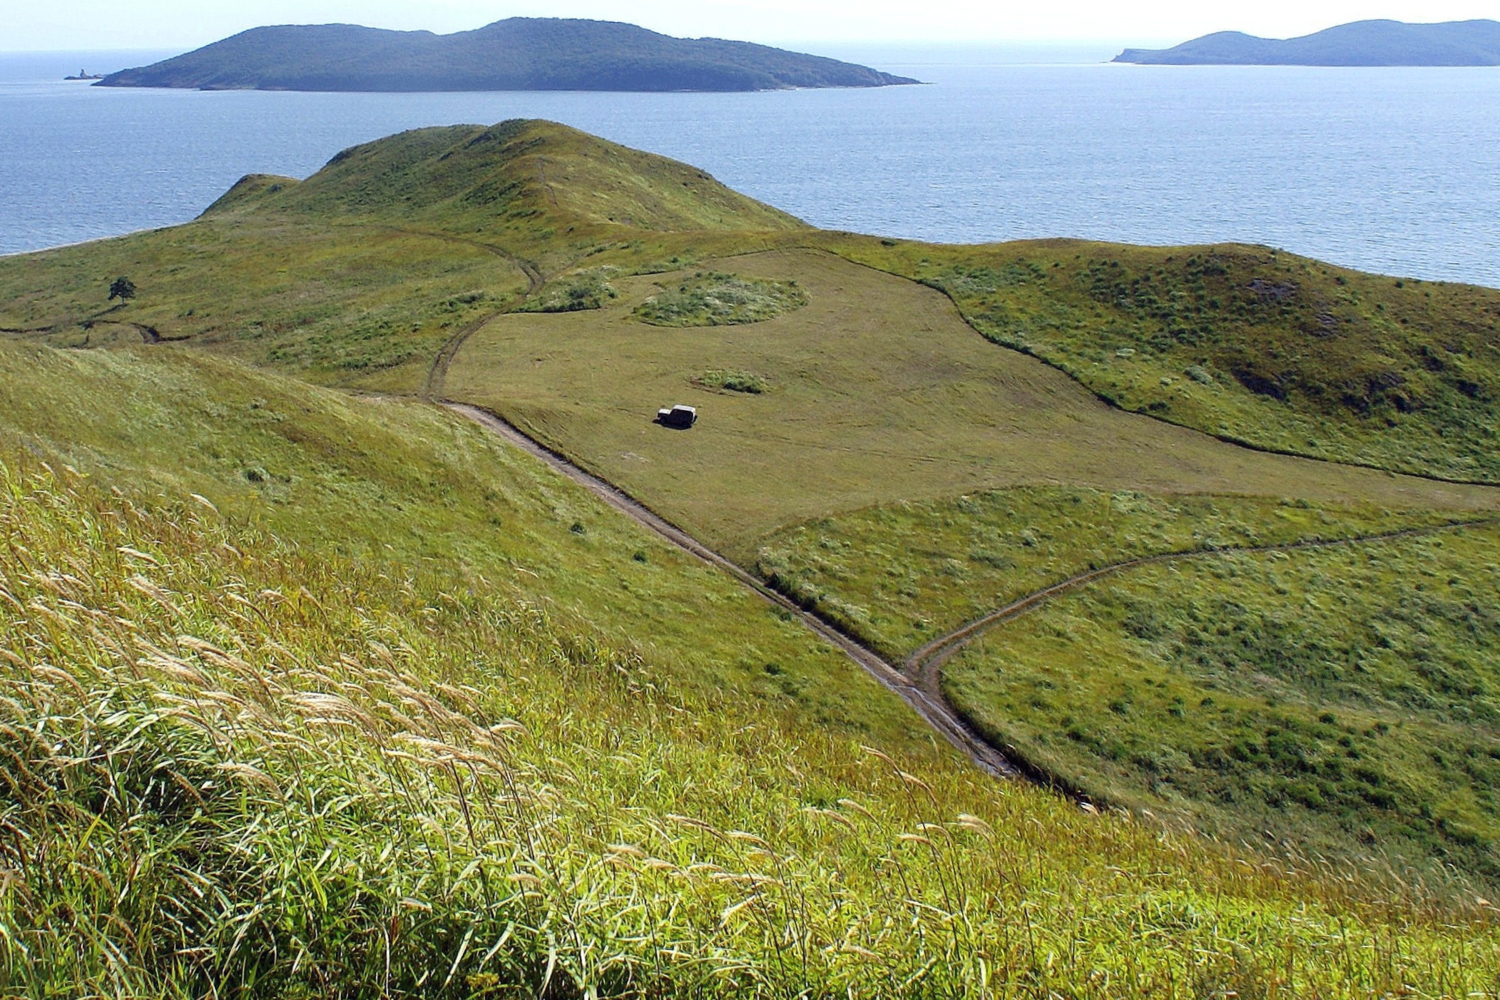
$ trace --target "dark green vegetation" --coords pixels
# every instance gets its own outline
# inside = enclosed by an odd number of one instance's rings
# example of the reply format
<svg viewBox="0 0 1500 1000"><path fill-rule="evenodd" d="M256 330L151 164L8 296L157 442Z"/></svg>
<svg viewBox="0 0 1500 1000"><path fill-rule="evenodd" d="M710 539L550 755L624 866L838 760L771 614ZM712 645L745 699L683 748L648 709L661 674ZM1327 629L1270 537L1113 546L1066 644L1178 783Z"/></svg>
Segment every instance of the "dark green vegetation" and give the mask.
<svg viewBox="0 0 1500 1000"><path fill-rule="evenodd" d="M1345 852L1353 840L1374 854L1408 859L1398 872L1432 858L1500 884L1500 615L1500 532L1494 525L1396 540L1271 555L1231 554L1139 569L1062 599L987 636L948 666L947 683L954 697L976 721L1052 771L1111 798L1185 813L1193 822L1239 838L1275 829L1305 855Z"/></svg>
<svg viewBox="0 0 1500 1000"><path fill-rule="evenodd" d="M1227 65L1398 66L1500 66L1500 23L1492 20L1415 24L1386 20L1369 20L1345 24L1304 36L1284 40L1268 39L1230 31L1213 33L1164 50L1126 49L1114 62L1165 65L1223 64Z"/></svg>
<svg viewBox="0 0 1500 1000"><path fill-rule="evenodd" d="M819 232L676 164L540 122L417 131L347 151L308 181L250 176L190 226L0 261L0 623L1 867L0 993L34 996L1100 996L1480 995L1500 985L1493 898L1494 528L1411 535L1344 549L1211 557L1139 569L997 629L949 665L948 689L971 717L1046 769L1140 814L1091 814L1044 790L983 777L902 703L788 615L643 531L585 492L424 397L483 404L646 502L897 659L946 628L1111 558L1380 534L1494 515L1498 491L1258 452L1100 402L1071 350L1155 365L1156 336L1190 314L1224 353L1286 342L1298 389L1272 406L1208 354L1174 359L1202 405L1152 411L1173 421L1240 419L1272 435L1319 416L1373 463L1400 467L1413 441L1431 446L1423 461L1460 463L1476 449L1444 429L1486 419L1484 393L1444 394L1454 378L1494 385L1493 292L1374 279L1248 248L1145 250L1067 243L945 249ZM1326 418L1313 375L1408 362L1396 332L1446 351L1400 419ZM806 304L751 324L661 328L635 316L651 297L728 274L756 288L796 289ZM1349 338L1308 336L1300 296L1353 294ZM1178 306L1167 318L1122 300L1112 261ZM1272 279L1298 284L1281 311L1242 304L1236 289ZM696 404L706 417L685 435L649 423L661 404ZM991 343L1021 317L1046 349L1027 355ZM1178 832L1183 824L1249 840L1233 847ZM136 299L107 300L116 275L131 275Z"/></svg>
<svg viewBox="0 0 1500 1000"><path fill-rule="evenodd" d="M528 299L517 307L518 311L551 313L562 312L571 312L600 309L606 301L617 297L617 291L609 282L613 268L600 268L580 271L571 275L566 279L550 283L538 294Z"/></svg>
<svg viewBox="0 0 1500 1000"><path fill-rule="evenodd" d="M937 250L914 244L853 250L856 259L921 280L950 294L972 326L998 343L1025 351L1059 367L1111 403L1253 447L1460 480L1500 480L1500 290L1371 276L1264 248L1237 246L1166 249L1051 242Z"/></svg>
<svg viewBox="0 0 1500 1000"><path fill-rule="evenodd" d="M439 36L427 31L400 32L349 25L286 25L253 29L154 65L109 74L99 86L316 91L491 91L514 90L658 91L750 91L788 88L888 86L918 82L836 60L724 39L678 39L624 23L556 18L511 18L471 31Z"/></svg>
<svg viewBox="0 0 1500 1000"><path fill-rule="evenodd" d="M634 315L643 322L661 327L703 327L763 322L807 305L807 297L794 281L775 281L718 273L698 272L688 279L674 285L665 285L635 308Z"/></svg>
<svg viewBox="0 0 1500 1000"><path fill-rule="evenodd" d="M694 380L696 384L709 388L752 394L761 394L769 390L769 383L764 377L750 372L736 372L720 370L711 370Z"/></svg>

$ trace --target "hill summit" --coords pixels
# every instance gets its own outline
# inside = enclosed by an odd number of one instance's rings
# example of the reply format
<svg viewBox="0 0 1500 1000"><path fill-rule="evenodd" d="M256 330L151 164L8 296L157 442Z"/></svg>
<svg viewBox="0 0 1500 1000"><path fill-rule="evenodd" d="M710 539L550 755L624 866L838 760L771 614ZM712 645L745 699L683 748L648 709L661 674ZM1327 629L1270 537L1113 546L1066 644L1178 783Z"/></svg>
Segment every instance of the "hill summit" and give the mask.
<svg viewBox="0 0 1500 1000"><path fill-rule="evenodd" d="M1500 22L1485 20L1423 24L1414 24L1388 20L1367 20L1340 25L1305 36L1282 40L1268 39L1233 31L1217 32L1163 50L1125 49L1114 62L1165 65L1439 66L1500 66Z"/></svg>
<svg viewBox="0 0 1500 1000"><path fill-rule="evenodd" d="M280 210L329 218L360 216L422 224L452 230L514 219L529 225L540 215L554 225L618 225L646 231L767 231L805 229L805 225L792 216L733 191L699 168L625 147L557 123L517 119L491 126L465 125L417 129L357 146L337 154L323 169L304 181L253 174L243 179L208 209L207 214L267 210Z"/></svg>
<svg viewBox="0 0 1500 1000"><path fill-rule="evenodd" d="M261 26L160 63L110 74L99 86L174 88L210 90L246 89L336 92L378 92L552 90L611 91L752 91L796 88L875 87L918 82L841 61L738 41L676 38L625 23L575 19L515 17L474 30L446 35L423 31L401 32L345 24Z"/></svg>

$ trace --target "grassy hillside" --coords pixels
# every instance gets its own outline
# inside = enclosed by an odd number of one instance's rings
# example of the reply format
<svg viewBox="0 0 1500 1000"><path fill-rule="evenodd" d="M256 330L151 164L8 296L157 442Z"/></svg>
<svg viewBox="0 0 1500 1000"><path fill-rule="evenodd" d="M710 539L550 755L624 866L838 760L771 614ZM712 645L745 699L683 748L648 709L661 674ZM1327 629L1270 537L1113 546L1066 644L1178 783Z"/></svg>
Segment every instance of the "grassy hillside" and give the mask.
<svg viewBox="0 0 1500 1000"><path fill-rule="evenodd" d="M864 240L840 247L852 259L914 278L948 292L971 324L990 339L1047 360L1114 405L1263 449L1461 480L1500 482L1500 290L1361 274L1256 246L1138 248L1067 240L967 248L939 248L905 243L892 247Z"/></svg>
<svg viewBox="0 0 1500 1000"><path fill-rule="evenodd" d="M1500 749L1489 704L1500 681L1500 651L1491 610L1496 585L1495 526L1424 534L1422 527L1451 523L1457 514L1205 496L1174 497L1035 488L998 491L939 502L887 505L784 529L763 545L756 566L779 589L899 661L946 633L1079 573L1163 553L1200 553L1198 558L1128 570L997 626L941 668L945 691L961 712L1013 755L1065 785L1101 799L1153 810L1237 841L1288 843L1305 852L1378 856L1406 871L1447 866L1493 884L1500 878L1495 758ZM1373 536L1357 546L1265 553L1230 550Z"/></svg>
<svg viewBox="0 0 1500 1000"><path fill-rule="evenodd" d="M448 576L451 586L517 586L565 619L590 622L590 629L622 648L648 649L673 659L681 676L712 688L731 672L777 707L801 704L811 713L855 733L919 734L928 746L922 725L848 662L773 614L762 601L619 519L582 491L499 444L486 432L439 408L395 400L346 396L193 352L155 350L72 352L0 343L6 377L0 387L0 438L116 484L179 498L202 494L224 512L289 542L320 546L348 559L381 561ZM710 619L719 638L704 642L699 632ZM775 677L764 672L767 662L782 665Z"/></svg>
<svg viewBox="0 0 1500 1000"><path fill-rule="evenodd" d="M4 742L0 899L0 993L23 995L510 996L1339 996L1500 990L1494 898L1493 528L1288 555L1219 554L1122 575L993 632L948 665L946 692L978 726L1052 773L1132 811L1084 811L1049 792L980 775L899 700L788 614L646 533L583 490L426 398L488 406L895 657L1003 601L1109 560L1172 551L1377 534L1493 515L1500 491L1250 450L1187 427L1236 420L1264 446L1317 425L1316 449L1386 468L1485 468L1494 292L1358 276L1252 249L1138 250L1068 243L942 249L815 231L686 167L541 122L417 131L344 152L312 179L248 177L192 225L0 262L0 743ZM653 425L657 407L684 401L701 412L688 433ZM1362 411L1340 385L1386 371ZM118 275L139 290L126 304L106 301ZM1335 294L1336 333L1311 330Z"/></svg>
<svg viewBox="0 0 1500 1000"><path fill-rule="evenodd" d="M1441 524L1473 516L1451 511L1382 508L1366 504L1323 504L1263 497L1103 492L1073 487L1020 487L929 501L890 503L790 526L766 537L756 555L756 569L781 590L896 660L987 613L1079 573L1141 557L1365 536Z"/></svg>
<svg viewBox="0 0 1500 1000"><path fill-rule="evenodd" d="M1394 541L1275 555L1220 555L1194 562L1144 568L1055 601L1044 610L996 629L946 667L947 688L972 718L1054 772L1127 801L1186 813L1195 822L1239 838L1266 830L1293 841L1301 852L1348 852L1351 841L1413 869L1435 861L1500 885L1500 746L1496 724L1500 707L1499 530L1492 526Z"/></svg>
<svg viewBox="0 0 1500 1000"><path fill-rule="evenodd" d="M98 346L122 340L178 340L298 373L325 384L411 392L419 389L442 345L479 322L514 307L543 277L611 248L653 260L662 240L641 241L642 231L699 230L708 241L755 242L746 231L805 232L796 219L728 190L700 170L545 123L514 122L491 128L471 126L422 130L346 151L307 182L257 175L245 178L193 224L0 261L0 330L63 346ZM108 301L111 280L130 276L139 294L126 304Z"/></svg>
<svg viewBox="0 0 1500 1000"><path fill-rule="evenodd" d="M8 397L0 469L0 603L0 736L8 749L5 866L21 875L0 885L0 986L22 995L177 996L244 988L281 995L476 997L509 992L681 996L854 992L908 995L1086 993L1107 982L1141 996L1261 990L1346 996L1413 983L1431 993L1485 990L1500 970L1484 908L1362 902L1358 887L1251 865L1121 817L1088 815L1037 789L993 783L877 713L904 714L888 695L716 578L609 520L585 496L445 414L409 404L355 401L182 352L68 354L7 347L7 369L59 390L57 401ZM182 459L211 456L199 440L159 448L147 442L153 415L159 428L195 429L217 448L282 449L280 493ZM850 690L869 731L759 690L762 678ZM651 623L649 645L621 637L620 622L641 633L653 593L693 622L694 650L676 643L670 618ZM380 497L379 535L338 552L369 529L331 502L337 486ZM754 645L778 664L777 676L714 660ZM198 408L213 399L227 408L206 428ZM501 512L487 531L473 521L485 510Z"/></svg>

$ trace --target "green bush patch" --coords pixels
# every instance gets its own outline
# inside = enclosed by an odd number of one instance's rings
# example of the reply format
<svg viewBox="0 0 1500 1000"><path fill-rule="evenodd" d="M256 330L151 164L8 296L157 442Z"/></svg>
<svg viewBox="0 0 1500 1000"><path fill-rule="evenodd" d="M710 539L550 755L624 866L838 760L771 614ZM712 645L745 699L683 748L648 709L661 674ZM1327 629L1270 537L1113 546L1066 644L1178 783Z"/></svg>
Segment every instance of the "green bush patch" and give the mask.
<svg viewBox="0 0 1500 1000"><path fill-rule="evenodd" d="M767 379L760 375L748 372L720 370L716 369L706 372L693 381L704 388L725 390L733 392L751 394L762 394L768 391L770 387Z"/></svg>
<svg viewBox="0 0 1500 1000"><path fill-rule="evenodd" d="M517 311L545 313L560 313L600 309L606 300L617 298L617 291L609 282L614 268L598 268L580 272L547 287L537 296L524 303Z"/></svg>
<svg viewBox="0 0 1500 1000"><path fill-rule="evenodd" d="M675 288L664 287L636 308L634 315L644 323L666 327L695 327L745 324L765 321L807 305L807 296L795 282L748 278L714 272L699 272Z"/></svg>

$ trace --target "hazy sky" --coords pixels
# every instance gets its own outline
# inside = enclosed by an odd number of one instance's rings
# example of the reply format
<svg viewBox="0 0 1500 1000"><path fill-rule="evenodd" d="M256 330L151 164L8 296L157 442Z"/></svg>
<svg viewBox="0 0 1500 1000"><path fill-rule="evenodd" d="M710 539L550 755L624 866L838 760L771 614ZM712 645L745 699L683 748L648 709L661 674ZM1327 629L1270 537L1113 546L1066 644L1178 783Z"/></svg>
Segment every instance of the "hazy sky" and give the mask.
<svg viewBox="0 0 1500 1000"><path fill-rule="evenodd" d="M773 43L1032 42L1036 41L1129 43L1184 40L1209 31L1232 28L1275 37L1301 34L1351 20L1380 17L1414 21L1437 21L1500 16L1498 0L1263 0L1217 3L1200 0L1146 0L1129 4L1113 0L1070 0L1060 3L1038 3L1033 0L725 0L257 0L228 3L199 0L5 0L0 5L0 51L125 48L192 48L258 24L342 22L444 32L468 29L509 16L570 16L629 21L666 33L688 36L712 35Z"/></svg>

